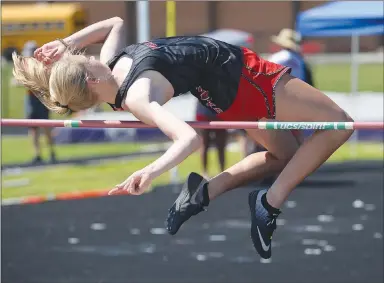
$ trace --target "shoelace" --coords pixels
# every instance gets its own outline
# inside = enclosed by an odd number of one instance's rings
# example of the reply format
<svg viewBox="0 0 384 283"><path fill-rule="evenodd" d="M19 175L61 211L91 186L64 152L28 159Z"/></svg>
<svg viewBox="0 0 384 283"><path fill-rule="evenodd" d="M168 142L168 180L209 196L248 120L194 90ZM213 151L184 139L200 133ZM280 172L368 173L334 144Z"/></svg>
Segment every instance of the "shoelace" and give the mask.
<svg viewBox="0 0 384 283"><path fill-rule="evenodd" d="M276 220L279 215L280 214L276 214L276 213L274 214L270 214L267 216L269 220L267 223L267 226L269 226L273 225L274 229L276 228Z"/></svg>

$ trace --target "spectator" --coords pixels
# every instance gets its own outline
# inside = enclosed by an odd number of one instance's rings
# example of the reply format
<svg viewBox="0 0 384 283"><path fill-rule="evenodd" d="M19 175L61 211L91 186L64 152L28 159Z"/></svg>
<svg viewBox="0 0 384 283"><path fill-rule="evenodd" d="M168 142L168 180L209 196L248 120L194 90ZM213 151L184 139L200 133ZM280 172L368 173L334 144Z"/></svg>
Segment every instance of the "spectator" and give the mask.
<svg viewBox="0 0 384 283"><path fill-rule="evenodd" d="M278 45L282 49L274 54L267 60L286 66L293 68L291 74L296 77L312 85L312 80L311 71L307 75L309 69L307 65L301 52L301 38L300 34L290 29L284 29L276 36L272 36L271 41Z"/></svg>
<svg viewBox="0 0 384 283"><path fill-rule="evenodd" d="M221 171L225 171L225 150L227 142L228 133L227 130L221 129L201 129L200 132L203 142L203 146L201 150L201 159L203 171L203 176L209 180L208 169L208 149L212 141L215 145L218 153L218 157ZM213 113L199 102L197 102L196 111L196 121L213 121L217 119L214 113Z"/></svg>
<svg viewBox="0 0 384 283"><path fill-rule="evenodd" d="M301 52L301 48L302 40L301 35L297 32L293 30L289 29L282 29L278 35L271 37L271 41L281 47L281 50L273 54L268 60L272 62L293 68L291 74L292 75L304 81L310 85L315 87L313 80L312 71L310 67L306 62ZM304 138L301 132L297 130L292 132L300 143L303 143Z"/></svg>
<svg viewBox="0 0 384 283"><path fill-rule="evenodd" d="M26 118L31 119L49 119L49 111L31 91L27 89L27 93L25 102ZM35 156L32 161L32 164L42 163L41 149L40 142L40 135L39 128L35 127L29 127L29 135L32 136L35 153ZM51 128L43 128L49 147L50 151L50 159L51 163L56 163L56 155L55 155L53 138ZM24 46L22 54L29 57L33 56L34 51L37 49L37 44L33 41L28 41Z"/></svg>

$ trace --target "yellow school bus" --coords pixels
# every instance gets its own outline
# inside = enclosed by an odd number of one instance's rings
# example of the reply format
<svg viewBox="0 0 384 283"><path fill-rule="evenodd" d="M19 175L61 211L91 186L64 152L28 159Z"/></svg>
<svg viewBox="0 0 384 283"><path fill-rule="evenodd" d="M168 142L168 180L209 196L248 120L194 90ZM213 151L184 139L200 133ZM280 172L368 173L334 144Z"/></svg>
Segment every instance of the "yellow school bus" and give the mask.
<svg viewBox="0 0 384 283"><path fill-rule="evenodd" d="M32 40L36 42L38 46L58 38L63 38L85 27L86 23L86 14L80 3L42 3L34 4L30 3L28 4L3 4L1 8L1 23L2 27L1 42L1 52L9 48L14 48L20 52L26 42Z"/></svg>

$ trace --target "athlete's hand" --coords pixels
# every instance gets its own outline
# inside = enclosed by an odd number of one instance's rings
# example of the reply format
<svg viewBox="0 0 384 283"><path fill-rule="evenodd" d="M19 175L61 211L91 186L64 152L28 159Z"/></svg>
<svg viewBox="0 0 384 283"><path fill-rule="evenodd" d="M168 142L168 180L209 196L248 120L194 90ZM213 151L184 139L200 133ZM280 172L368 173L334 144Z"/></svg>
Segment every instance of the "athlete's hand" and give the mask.
<svg viewBox="0 0 384 283"><path fill-rule="evenodd" d="M149 189L153 179L150 174L145 168L134 173L123 182L120 184L116 185L113 189L109 191L109 195L117 194L126 193L134 195L140 195Z"/></svg>
<svg viewBox="0 0 384 283"><path fill-rule="evenodd" d="M41 47L35 50L34 55L34 56L37 60L42 62L47 65L51 64L60 59L64 53L66 49L66 47L58 40L56 40L45 44Z"/></svg>

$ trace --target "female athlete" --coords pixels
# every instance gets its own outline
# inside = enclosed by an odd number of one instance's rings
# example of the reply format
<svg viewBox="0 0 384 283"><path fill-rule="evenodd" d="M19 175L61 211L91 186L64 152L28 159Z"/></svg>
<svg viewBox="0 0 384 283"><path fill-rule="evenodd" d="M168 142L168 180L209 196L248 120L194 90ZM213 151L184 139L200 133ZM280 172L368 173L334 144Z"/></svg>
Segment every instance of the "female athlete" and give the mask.
<svg viewBox="0 0 384 283"><path fill-rule="evenodd" d="M34 92L47 108L60 114L88 109L104 102L109 103L114 110L129 111L142 122L160 128L173 142L172 146L158 159L144 168L134 173L123 182L111 190L110 194L125 192L136 195L142 194L149 186L152 180L177 165L201 147L201 140L193 128L167 111L161 106L174 97L189 91L222 120L233 121L259 121L269 119L285 121L353 121L350 117L323 93L291 75L289 68L266 61L247 48L234 46L217 40L199 36L185 36L157 39L152 41L126 46L126 29L122 20L116 17L90 25L66 38L47 43L36 50L33 57L25 57L13 54L15 78ZM175 234L183 223L206 208L212 200L225 192L255 180L281 172L269 190L256 190L250 193L248 200L251 213L251 237L256 250L264 258L271 257L271 239L276 226L275 221L279 214L281 206L295 187L329 158L335 150L345 143L352 134L353 130L333 131L318 131L300 145L290 131L269 131L253 129L246 131L252 139L268 150L252 154L208 181L196 173L190 174L179 196L169 211L166 227L171 235ZM103 42L99 60L73 52L91 44Z"/></svg>

